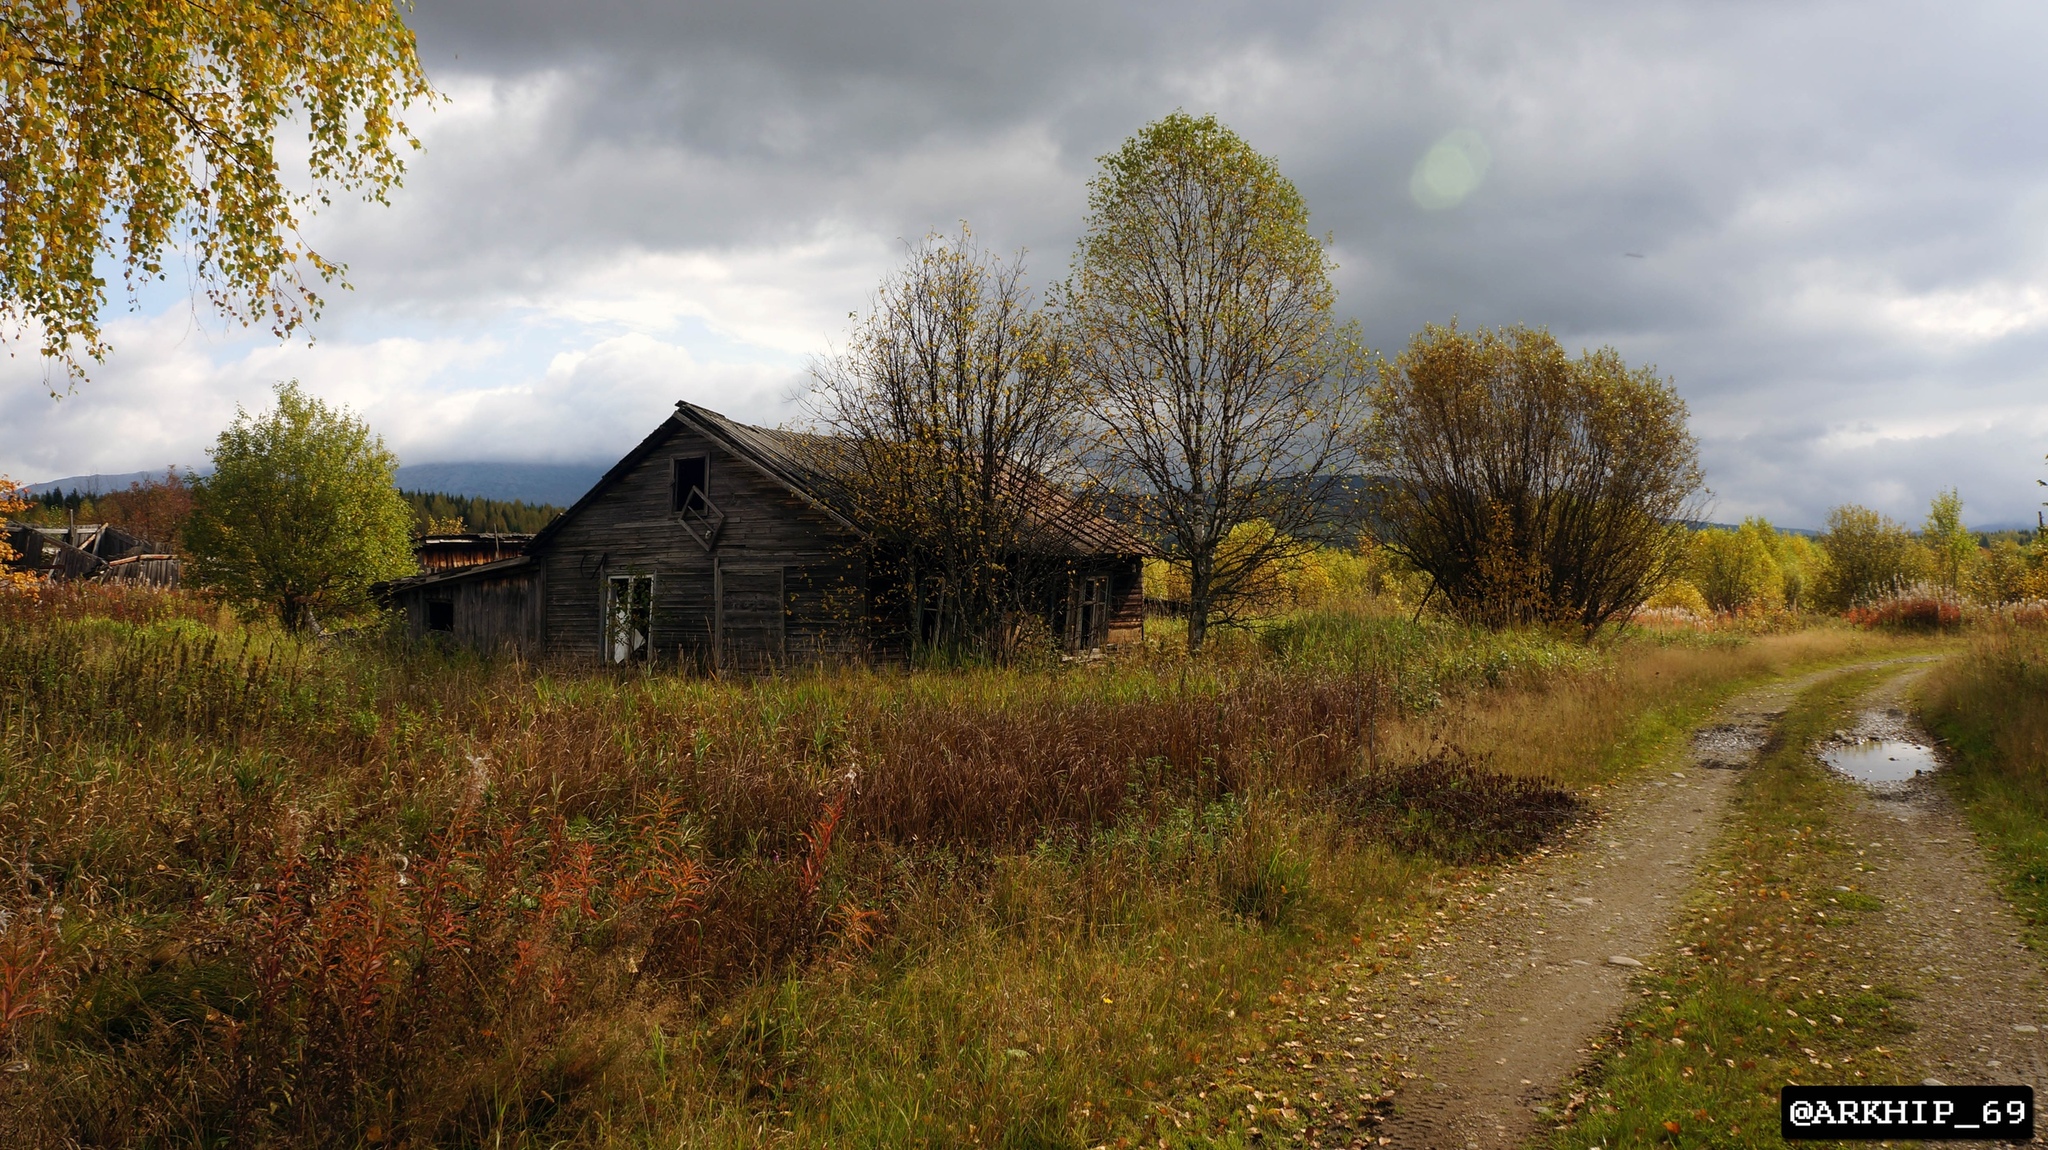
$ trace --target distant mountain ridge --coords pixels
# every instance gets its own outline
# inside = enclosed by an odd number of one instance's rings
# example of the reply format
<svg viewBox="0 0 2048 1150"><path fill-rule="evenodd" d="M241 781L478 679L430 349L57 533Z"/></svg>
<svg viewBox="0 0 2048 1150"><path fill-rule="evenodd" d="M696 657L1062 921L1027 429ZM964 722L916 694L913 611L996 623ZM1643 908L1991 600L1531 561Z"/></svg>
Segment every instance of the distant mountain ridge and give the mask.
<svg viewBox="0 0 2048 1150"><path fill-rule="evenodd" d="M476 461L403 465L396 470L396 484L402 489L567 507L583 495L603 474L607 465ZM27 485L26 491L33 496L52 490L96 495L125 490L132 484L160 479L165 472L161 469L126 473L78 475ZM206 475L211 469L179 469L186 475Z"/></svg>
<svg viewBox="0 0 2048 1150"><path fill-rule="evenodd" d="M401 465L396 472L397 484L401 489L569 507L602 477L609 464L537 463L476 461ZM26 485L27 494L38 495L53 489L63 492L77 491L94 495L124 490L131 484L161 478L164 469L115 474L78 475ZM2017 520L1969 525L1978 532L2033 529L2036 525ZM1820 532L1810 528L1779 527L1786 532L1816 537ZM1732 528L1737 525L1699 521L1687 526ZM186 475L206 475L211 469L179 470Z"/></svg>
<svg viewBox="0 0 2048 1150"><path fill-rule="evenodd" d="M575 464L496 462L427 463L402 466L396 471L397 486L406 490L434 492L566 507L573 504L602 477L609 464Z"/></svg>
<svg viewBox="0 0 2048 1150"><path fill-rule="evenodd" d="M32 495L40 495L53 490L62 493L75 491L89 495L97 495L126 490L131 484L161 479L165 470L160 470L115 474L99 474L76 476L25 485L25 493ZM191 474L181 469L181 473Z"/></svg>

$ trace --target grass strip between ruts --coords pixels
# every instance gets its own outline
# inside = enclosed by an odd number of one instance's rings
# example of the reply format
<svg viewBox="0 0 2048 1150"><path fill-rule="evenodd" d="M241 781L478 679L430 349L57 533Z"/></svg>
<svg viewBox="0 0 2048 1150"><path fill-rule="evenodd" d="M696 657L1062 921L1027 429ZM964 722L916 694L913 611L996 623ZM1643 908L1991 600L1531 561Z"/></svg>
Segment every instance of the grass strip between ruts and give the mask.
<svg viewBox="0 0 2048 1150"><path fill-rule="evenodd" d="M1454 917L1478 905L1498 868L1488 866L1444 873L1406 908L1407 917L1366 928L1349 946L1309 947L1290 963L1280 986L1233 1033L1220 1037L1220 1057L1151 1100L1140 1121L1118 1123L1108 1144L1165 1145L1172 1147L1246 1147L1274 1138L1305 1146L1346 1146L1373 1129L1367 1116L1383 1109L1386 1099L1372 1096L1404 1078L1398 1056L1380 1050L1361 985L1402 962L1412 945L1449 928L1440 910ZM1776 676L1766 674L1730 678L1685 689L1643 704L1620 735L1599 750L1599 778L1616 782L1666 759L1727 699ZM1838 657L1780 669L1777 674L1816 670L1843 661ZM1856 897L1836 892L1832 896L1857 905Z"/></svg>
<svg viewBox="0 0 2048 1150"><path fill-rule="evenodd" d="M1710 857L1706 876L1686 908L1678 947L1636 980L1637 1004L1608 1035L1588 1049L1595 1059L1542 1114L1557 1123L1549 1143L1557 1148L1762 1145L1777 1143L1779 1089L1787 1083L1880 1083L1918 1080L1890 1048L1908 1028L1892 1007L1908 994L1886 980L1869 947L1871 926L1861 921L1883 903L1861 890L1858 846L1833 817L1848 784L1829 776L1809 752L1814 741L1840 724L1857 699L1887 672L1846 673L1808 689L1780 722L1757 762L1741 779L1726 831Z"/></svg>

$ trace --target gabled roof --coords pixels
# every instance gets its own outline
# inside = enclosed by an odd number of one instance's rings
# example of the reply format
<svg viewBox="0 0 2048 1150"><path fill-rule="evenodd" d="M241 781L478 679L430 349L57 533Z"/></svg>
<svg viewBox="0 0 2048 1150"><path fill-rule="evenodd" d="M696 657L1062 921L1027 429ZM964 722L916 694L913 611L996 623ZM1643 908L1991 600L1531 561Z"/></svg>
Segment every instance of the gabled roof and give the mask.
<svg viewBox="0 0 2048 1150"><path fill-rule="evenodd" d="M850 446L839 437L761 428L735 422L717 413L685 402L677 404L680 417L777 478L792 490L841 519L851 528L857 514L846 494L845 473L856 464ZM1150 555L1154 550L1119 525L1045 479L1018 469L1010 480L1038 526L1063 545L1081 554Z"/></svg>
<svg viewBox="0 0 2048 1150"><path fill-rule="evenodd" d="M676 417L770 477L853 533L865 538L867 533L857 526L845 499L836 496L843 486L837 479L851 463L844 444L832 437L742 424L686 401L678 401Z"/></svg>
<svg viewBox="0 0 2048 1150"><path fill-rule="evenodd" d="M849 446L839 437L746 425L686 401L678 401L675 413L611 467L582 497L533 536L526 549L528 555L540 554L559 531L611 486L620 481L673 434L675 423L695 430L856 535L866 537L842 479L854 463ZM1058 542L1080 554L1150 555L1154 550L1125 529L1040 477L1022 474L1017 481L1026 489L1032 515ZM464 576L502 565L487 564L459 571Z"/></svg>

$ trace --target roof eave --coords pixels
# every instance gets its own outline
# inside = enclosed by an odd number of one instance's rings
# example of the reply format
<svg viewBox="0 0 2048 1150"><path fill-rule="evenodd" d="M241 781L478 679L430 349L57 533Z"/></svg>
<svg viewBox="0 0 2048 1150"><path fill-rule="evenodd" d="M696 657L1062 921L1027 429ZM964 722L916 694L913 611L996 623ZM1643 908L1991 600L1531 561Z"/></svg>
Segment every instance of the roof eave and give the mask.
<svg viewBox="0 0 2048 1150"><path fill-rule="evenodd" d="M530 553L484 563L469 565L395 579L378 585L385 594L415 589L474 578L491 576L508 573L518 568L531 565L534 560Z"/></svg>

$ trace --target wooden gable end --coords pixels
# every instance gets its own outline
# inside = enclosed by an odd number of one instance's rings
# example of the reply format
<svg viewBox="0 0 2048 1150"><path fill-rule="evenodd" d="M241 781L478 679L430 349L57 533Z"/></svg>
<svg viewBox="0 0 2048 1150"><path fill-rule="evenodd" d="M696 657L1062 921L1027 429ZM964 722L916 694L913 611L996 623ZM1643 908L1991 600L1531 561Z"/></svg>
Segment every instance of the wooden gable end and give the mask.
<svg viewBox="0 0 2048 1150"><path fill-rule="evenodd" d="M717 669L740 670L859 656L865 614L864 577L859 539L841 523L732 450L674 418L638 449L638 460L612 476L550 531L543 551L546 649L553 655L582 659L612 659L623 651L613 627L616 596L647 594L644 649L630 655ZM703 474L705 500L688 500L676 486L679 464L691 478ZM638 631L626 646L643 642Z"/></svg>

